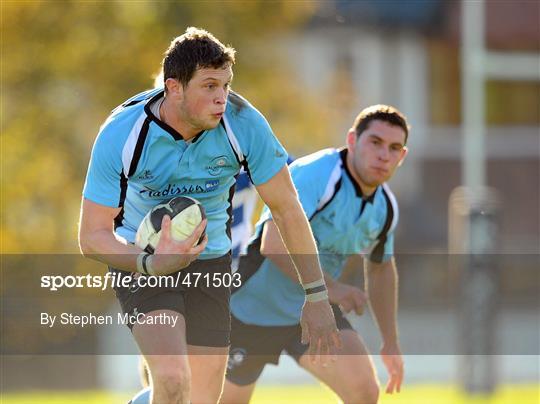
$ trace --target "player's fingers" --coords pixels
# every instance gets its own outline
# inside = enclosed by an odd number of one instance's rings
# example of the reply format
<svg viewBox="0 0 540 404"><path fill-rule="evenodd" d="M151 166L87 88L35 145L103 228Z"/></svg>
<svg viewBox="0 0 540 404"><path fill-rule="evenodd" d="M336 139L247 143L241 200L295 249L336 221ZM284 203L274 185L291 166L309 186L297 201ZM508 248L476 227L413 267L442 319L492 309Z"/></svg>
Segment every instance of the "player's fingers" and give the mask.
<svg viewBox="0 0 540 404"><path fill-rule="evenodd" d="M199 224L194 230L192 234L188 237L187 236L186 241L190 246L196 244L199 240L206 227L207 223L207 219L203 219Z"/></svg>
<svg viewBox="0 0 540 404"><path fill-rule="evenodd" d="M363 314L365 303L366 305L366 301L365 294L358 290L354 293L353 297L354 305L355 312L360 315Z"/></svg>
<svg viewBox="0 0 540 404"><path fill-rule="evenodd" d="M390 378L387 384L386 389L386 393L391 394L393 393L396 382L396 378L395 374L390 373Z"/></svg>
<svg viewBox="0 0 540 404"><path fill-rule="evenodd" d="M309 343L310 342L308 326L307 325L305 322L301 322L301 343L305 345Z"/></svg>
<svg viewBox="0 0 540 404"><path fill-rule="evenodd" d="M169 241L171 238L171 219L169 215L164 215L162 219L161 228L161 233L160 239L162 239L165 241Z"/></svg>
<svg viewBox="0 0 540 404"><path fill-rule="evenodd" d="M322 367L326 367L327 366L331 358L330 357L330 351L329 340L326 338L320 338L319 353Z"/></svg>
<svg viewBox="0 0 540 404"><path fill-rule="evenodd" d="M331 337L332 339L332 346L334 350L341 350L343 347L342 338L341 340L341 335L337 329L333 332L333 333Z"/></svg>
<svg viewBox="0 0 540 404"><path fill-rule="evenodd" d="M197 256L203 252L206 247L208 240L208 239L207 235L205 235L202 241L198 244L193 247L192 246L191 254L192 254Z"/></svg>
<svg viewBox="0 0 540 404"><path fill-rule="evenodd" d="M404 377L404 372L403 365L401 364L396 384L396 388L397 392L400 392L401 387Z"/></svg>
<svg viewBox="0 0 540 404"><path fill-rule="evenodd" d="M361 305L356 305L355 309L355 313L358 315L363 315L364 311L364 307L361 303Z"/></svg>
<svg viewBox="0 0 540 404"><path fill-rule="evenodd" d="M395 391L399 391L400 386L403 375L403 370L401 365L396 358L391 358L391 362L389 368L389 373L390 379L387 385L387 390L386 388L387 393L391 394Z"/></svg>
<svg viewBox="0 0 540 404"><path fill-rule="evenodd" d="M319 339L318 337L314 337L312 333L310 333L310 339L308 353L310 359L312 363L317 363L317 357L319 349Z"/></svg>
<svg viewBox="0 0 540 404"><path fill-rule="evenodd" d="M354 308L354 304L348 299L346 299L341 302L340 307L344 313L348 313Z"/></svg>
<svg viewBox="0 0 540 404"><path fill-rule="evenodd" d="M328 352L327 356L329 360L333 362L337 361L337 356L338 352L341 348L341 340L338 331L336 330L336 331L331 333L327 338Z"/></svg>

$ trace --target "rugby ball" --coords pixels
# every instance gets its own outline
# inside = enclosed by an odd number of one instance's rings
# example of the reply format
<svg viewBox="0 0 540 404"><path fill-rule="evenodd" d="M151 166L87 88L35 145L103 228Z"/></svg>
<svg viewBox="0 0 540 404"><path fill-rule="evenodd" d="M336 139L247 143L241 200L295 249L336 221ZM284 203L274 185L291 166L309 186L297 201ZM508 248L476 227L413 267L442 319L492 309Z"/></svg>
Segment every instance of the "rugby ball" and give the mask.
<svg viewBox="0 0 540 404"><path fill-rule="evenodd" d="M164 216L167 215L171 217L171 235L174 240L179 241L183 241L192 234L195 229L206 216L203 207L200 202L193 198L180 196L161 203L156 206L149 211L140 224L136 234L135 244L152 255L159 242L161 234L161 224ZM197 245L204 237L205 233L204 231L200 238L194 245Z"/></svg>

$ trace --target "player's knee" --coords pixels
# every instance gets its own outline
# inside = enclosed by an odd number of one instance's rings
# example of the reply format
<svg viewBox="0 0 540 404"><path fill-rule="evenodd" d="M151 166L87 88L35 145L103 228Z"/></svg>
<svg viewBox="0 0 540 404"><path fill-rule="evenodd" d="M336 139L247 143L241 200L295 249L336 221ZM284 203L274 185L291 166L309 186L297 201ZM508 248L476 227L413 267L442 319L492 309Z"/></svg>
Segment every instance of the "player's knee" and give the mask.
<svg viewBox="0 0 540 404"><path fill-rule="evenodd" d="M170 363L159 366L151 372L151 376L155 392L158 395L168 402L183 402L188 398L190 393L191 377L189 366L186 364L176 362L178 363Z"/></svg>
<svg viewBox="0 0 540 404"><path fill-rule="evenodd" d="M221 396L223 388L224 376L222 369L208 369L208 372L206 373L205 388L197 394L201 396L201 402L217 402Z"/></svg>
<svg viewBox="0 0 540 404"><path fill-rule="evenodd" d="M379 397L379 386L374 378L370 378L365 380L358 380L346 387L340 395L343 400L345 404L377 404Z"/></svg>

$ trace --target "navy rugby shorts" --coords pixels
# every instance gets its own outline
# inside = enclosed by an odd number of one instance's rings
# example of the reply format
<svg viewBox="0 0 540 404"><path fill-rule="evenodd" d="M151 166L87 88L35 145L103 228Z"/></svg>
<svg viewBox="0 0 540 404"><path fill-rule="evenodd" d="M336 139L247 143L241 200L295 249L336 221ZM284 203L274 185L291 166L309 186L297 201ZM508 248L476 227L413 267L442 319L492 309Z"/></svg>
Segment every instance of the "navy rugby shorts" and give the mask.
<svg viewBox="0 0 540 404"><path fill-rule="evenodd" d="M303 354L307 352L309 346L301 343L301 328L299 324L290 326L261 326L246 324L232 316L231 343L226 375L227 380L237 385L248 385L257 381L267 363L278 364L280 355L284 351L298 361ZM337 305L332 305L338 330L353 329Z"/></svg>
<svg viewBox="0 0 540 404"><path fill-rule="evenodd" d="M227 279L231 273L231 255L227 254L216 259L200 260L195 261L186 268L170 275L175 279L181 278L173 284L160 287L151 286L141 287L134 277L142 275L120 270L113 268L108 269L112 272L116 272L119 277L131 276L133 279L129 287L115 287L116 294L124 314L144 314L157 310L171 310L182 314L186 323L186 337L188 345L215 347L227 347L230 343L231 320L230 315L230 287L215 283L215 279ZM131 330L134 324L127 324ZM215 272L220 275L214 276ZM194 284L197 277L198 282Z"/></svg>

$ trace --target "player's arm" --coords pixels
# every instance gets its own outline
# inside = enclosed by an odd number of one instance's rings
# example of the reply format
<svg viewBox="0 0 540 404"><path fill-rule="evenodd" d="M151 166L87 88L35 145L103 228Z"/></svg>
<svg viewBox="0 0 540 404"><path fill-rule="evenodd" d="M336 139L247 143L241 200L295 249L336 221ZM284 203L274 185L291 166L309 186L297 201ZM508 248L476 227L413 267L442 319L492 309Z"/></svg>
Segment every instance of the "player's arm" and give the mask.
<svg viewBox="0 0 540 404"><path fill-rule="evenodd" d="M82 203L79 228L79 244L81 252L85 256L99 261L116 268L133 272L137 272L139 255L143 252L139 247L121 242L115 236L113 231L114 219L119 213L121 209L98 204L84 197ZM202 233L206 224L205 220L197 227L192 235L182 242L174 241L170 235L171 222L169 217L165 216L162 223L162 236L149 265L154 275L162 275L174 272L187 266L203 251L206 245L206 240L195 247L191 247Z"/></svg>
<svg viewBox="0 0 540 404"><path fill-rule="evenodd" d="M295 282L299 282L298 274L294 265L289 255L277 228L272 220L268 220L264 225L261 241L261 254L272 261L283 273ZM328 291L329 301L340 306L345 313L349 312L353 310L358 314L362 314L364 306L367 300L365 294L359 288L339 282L323 272L325 281Z"/></svg>
<svg viewBox="0 0 540 404"><path fill-rule="evenodd" d="M298 195L290 177L288 169L285 165L277 174L264 184L257 186L257 190L263 201L268 207L272 215L273 221L277 227L286 247L285 254L290 253L299 277L302 283L309 283L319 280L323 277L318 258L318 251L306 216L298 199Z"/></svg>
<svg viewBox="0 0 540 404"><path fill-rule="evenodd" d="M398 289L398 275L394 259L392 258L384 262L378 263L365 259L365 268L366 288L368 295L371 308L381 333L383 342L381 352L383 361L387 368L390 375L390 379L385 390L390 394L395 390L399 392L403 377L403 363L399 343L397 325Z"/></svg>
<svg viewBox="0 0 540 404"><path fill-rule="evenodd" d="M113 227L114 219L122 209L103 206L83 197L80 215L79 232L79 243L80 249L83 255L107 264L119 269L130 271L136 271L136 265L137 255L141 253L141 249L133 245L125 244L117 240L113 232Z"/></svg>
<svg viewBox="0 0 540 404"><path fill-rule="evenodd" d="M287 250L290 254L299 278L303 285L318 281L324 282L322 271L320 267L316 245L307 219L299 201L298 196L291 180L288 168L284 166L279 172L266 182L256 187L262 199L271 211L273 219L285 244ZM331 352L334 346L340 345L335 322L331 308L327 299L314 302L306 301L303 308L301 321L303 338L304 342L310 341L310 353L314 354L316 349L318 353L325 354Z"/></svg>
<svg viewBox="0 0 540 404"><path fill-rule="evenodd" d="M371 308L378 324L383 340L383 344L397 344L398 339L397 324L398 277L394 260L393 258L385 262L378 263L365 259L366 284Z"/></svg>

